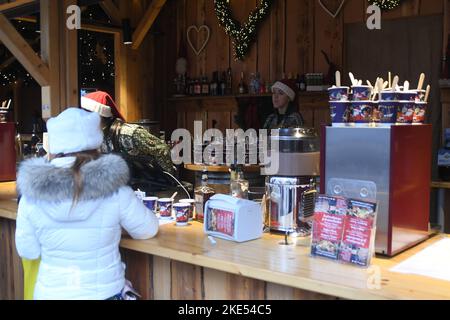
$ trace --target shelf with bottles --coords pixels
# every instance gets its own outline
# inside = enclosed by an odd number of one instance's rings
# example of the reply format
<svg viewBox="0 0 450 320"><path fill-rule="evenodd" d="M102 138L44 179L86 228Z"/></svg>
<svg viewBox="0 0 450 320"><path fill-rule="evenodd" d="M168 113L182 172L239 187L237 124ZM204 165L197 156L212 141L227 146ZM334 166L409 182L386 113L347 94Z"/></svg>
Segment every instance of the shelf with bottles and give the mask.
<svg viewBox="0 0 450 320"><path fill-rule="evenodd" d="M228 99L233 98L233 99L256 98L269 98L273 95L270 93L266 93L262 94L237 94L221 96L183 96L173 97L167 100L171 101L197 100L210 99L212 100L217 99ZM304 92L299 92L299 97L312 96L318 96L327 95L327 91L302 91Z"/></svg>

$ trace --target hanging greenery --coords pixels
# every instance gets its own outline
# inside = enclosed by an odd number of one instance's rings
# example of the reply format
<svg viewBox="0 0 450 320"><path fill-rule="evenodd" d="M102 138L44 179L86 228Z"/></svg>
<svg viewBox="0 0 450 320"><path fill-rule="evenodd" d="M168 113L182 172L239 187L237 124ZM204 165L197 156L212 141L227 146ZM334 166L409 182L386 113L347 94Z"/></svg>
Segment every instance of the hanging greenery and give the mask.
<svg viewBox="0 0 450 320"><path fill-rule="evenodd" d="M382 9L389 10L393 9L399 6L401 1L402 0L369 0L369 3L373 5L376 5Z"/></svg>
<svg viewBox="0 0 450 320"><path fill-rule="evenodd" d="M245 22L243 26L233 18L229 2L229 0L214 0L214 4L216 15L219 21L219 23L225 30L225 31L232 39L235 51L235 60L243 60L250 48L251 43L255 40L257 33L257 28L258 26L270 12L270 8L274 0L262 0L260 5L250 13L247 22Z"/></svg>

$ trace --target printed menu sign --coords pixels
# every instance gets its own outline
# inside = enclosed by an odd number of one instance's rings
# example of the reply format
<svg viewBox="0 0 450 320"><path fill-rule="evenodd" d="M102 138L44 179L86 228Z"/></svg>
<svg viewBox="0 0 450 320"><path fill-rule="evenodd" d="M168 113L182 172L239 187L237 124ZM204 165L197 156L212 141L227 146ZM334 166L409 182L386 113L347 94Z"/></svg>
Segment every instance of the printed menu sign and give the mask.
<svg viewBox="0 0 450 320"><path fill-rule="evenodd" d="M345 200L333 197L319 196L317 201L313 224L313 231L312 254L315 255L327 257L333 259L338 259L338 251L344 226L344 221L347 207Z"/></svg>
<svg viewBox="0 0 450 320"><path fill-rule="evenodd" d="M371 247L372 233L374 229L376 204L368 203L353 200L348 200L348 210L345 221L343 236L340 248L340 260L363 266L368 266L370 259L371 252L370 251Z"/></svg>
<svg viewBox="0 0 450 320"><path fill-rule="evenodd" d="M314 256L319 256L354 264L361 266L369 266L372 253L376 215L376 204L351 199L347 199L339 197L319 196L316 202L312 234L311 254Z"/></svg>

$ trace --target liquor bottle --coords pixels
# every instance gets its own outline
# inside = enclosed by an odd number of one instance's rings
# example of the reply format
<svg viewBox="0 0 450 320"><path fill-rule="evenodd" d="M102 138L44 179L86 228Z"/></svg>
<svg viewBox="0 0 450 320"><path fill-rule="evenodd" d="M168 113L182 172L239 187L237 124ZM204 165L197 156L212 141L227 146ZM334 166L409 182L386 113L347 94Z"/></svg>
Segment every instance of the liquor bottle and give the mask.
<svg viewBox="0 0 450 320"><path fill-rule="evenodd" d="M201 94L204 96L208 96L210 92L210 87L208 82L208 78L209 77L205 76L203 77L202 78L202 83Z"/></svg>
<svg viewBox="0 0 450 320"><path fill-rule="evenodd" d="M231 195L232 196L236 198L244 199L248 199L248 195L249 183L248 181L244 179L244 175L241 166L238 166L236 170L236 179L230 183Z"/></svg>
<svg viewBox="0 0 450 320"><path fill-rule="evenodd" d="M304 74L300 77L299 86L299 90L302 91L306 91L307 88L306 77Z"/></svg>
<svg viewBox="0 0 450 320"><path fill-rule="evenodd" d="M237 179L237 170L235 162L234 164L231 164L230 167L229 171L230 173L230 194L231 192L231 183Z"/></svg>
<svg viewBox="0 0 450 320"><path fill-rule="evenodd" d="M224 96L225 94L226 96L227 84L227 77L226 72L223 72L222 74L222 78L220 84L220 95Z"/></svg>
<svg viewBox="0 0 450 320"><path fill-rule="evenodd" d="M260 93L261 83L261 77L259 72L257 72L255 76L254 89L255 87L255 93L258 94Z"/></svg>
<svg viewBox="0 0 450 320"><path fill-rule="evenodd" d="M197 188L194 190L196 204L195 202L196 210L196 220L203 223L204 219L204 210L206 202L213 196L215 195L215 191L212 187L208 185L208 179L207 170L205 169L202 174L202 178L201 185Z"/></svg>
<svg viewBox="0 0 450 320"><path fill-rule="evenodd" d="M249 81L249 94L256 94L255 83L255 77L254 73L251 73Z"/></svg>
<svg viewBox="0 0 450 320"><path fill-rule="evenodd" d="M231 68L228 68L227 73L226 91L226 95L231 95L233 94L232 83L232 72Z"/></svg>
<svg viewBox="0 0 450 320"><path fill-rule="evenodd" d="M297 74L295 82L296 84L297 90L300 91L300 81L301 79L300 74Z"/></svg>
<svg viewBox="0 0 450 320"><path fill-rule="evenodd" d="M246 93L246 89L244 79L244 72L241 72L241 77L238 88L239 94L244 94Z"/></svg>
<svg viewBox="0 0 450 320"><path fill-rule="evenodd" d="M202 89L202 87L199 79L196 79L194 85L194 95L201 95Z"/></svg>
<svg viewBox="0 0 450 320"><path fill-rule="evenodd" d="M34 123L33 126L32 134L31 139L31 156L33 157L37 157L38 150L37 145L41 140L38 135L37 130L37 123Z"/></svg>
<svg viewBox="0 0 450 320"><path fill-rule="evenodd" d="M16 155L16 159L17 163L21 162L23 159L23 151L22 138L20 133L19 132L18 127L18 123L16 123L16 131L17 133L15 137Z"/></svg>
<svg viewBox="0 0 450 320"><path fill-rule="evenodd" d="M213 96L217 96L218 94L219 81L218 78L218 73L216 70L214 73L213 71L213 75L212 79L213 79L210 85L210 95Z"/></svg>

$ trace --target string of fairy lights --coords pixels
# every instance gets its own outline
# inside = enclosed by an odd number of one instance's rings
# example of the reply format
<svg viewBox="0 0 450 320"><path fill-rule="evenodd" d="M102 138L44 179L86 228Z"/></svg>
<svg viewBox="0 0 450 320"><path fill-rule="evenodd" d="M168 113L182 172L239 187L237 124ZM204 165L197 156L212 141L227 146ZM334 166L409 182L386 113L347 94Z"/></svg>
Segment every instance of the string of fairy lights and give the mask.
<svg viewBox="0 0 450 320"><path fill-rule="evenodd" d="M11 53L7 50L5 46L2 46L0 50L0 87L7 87L12 85L20 81L26 86L31 84L36 82L33 78L19 62L13 58ZM36 28L35 24L19 20L12 20L11 22L15 27L22 35L26 39L32 39L37 37Z"/></svg>
<svg viewBox="0 0 450 320"><path fill-rule="evenodd" d="M112 36L79 29L78 33L79 77L80 87L94 88L100 86L114 86L115 71L114 64L114 39ZM16 59L0 70L0 87L9 87L20 81L24 86L37 85L35 80ZM33 22L18 20L10 20L22 36L30 42L39 37L38 31L39 27ZM96 6L92 6L83 12L83 19L94 21L108 22L108 18L104 13L102 9ZM11 54L5 47L0 45L0 67L6 61L13 58ZM37 45L34 49L38 52L40 51L39 41L35 41Z"/></svg>
<svg viewBox="0 0 450 320"><path fill-rule="evenodd" d="M91 32L84 30L80 30L78 34L79 36L79 78L81 87L98 87L99 83L106 83L113 86L115 76L114 59L114 40L110 37ZM234 19L229 0L214 0L214 9L220 24L231 38L234 45L235 51L234 55L236 60L243 60L249 51L252 43L256 37L258 25L269 15L273 0L261 0L260 5L254 10L250 14L247 21L242 25L238 21ZM9 86L20 81L26 86L37 83L19 62L15 61L0 71L0 86L3 87ZM19 20L12 20L13 23L19 32L25 37L29 39L36 36L36 23L29 23ZM104 13L98 6L92 6L82 14L85 19L98 21L100 20L107 21L108 17ZM378 5L381 9L388 10L394 9L400 5L401 0L369 0L370 4ZM0 65L12 57L3 47L0 51Z"/></svg>
<svg viewBox="0 0 450 320"><path fill-rule="evenodd" d="M373 5L376 5L382 9L386 10L390 10L395 8L399 6L401 1L402 0L369 0L369 3Z"/></svg>
<svg viewBox="0 0 450 320"><path fill-rule="evenodd" d="M80 86L84 88L96 88L100 86L114 86L115 71L114 64L114 40L113 36L92 32L85 30L79 30L79 69L79 78ZM106 22L110 19L105 14L103 10L97 6L92 6L82 14L86 17L84 18L94 21L102 21Z"/></svg>
<svg viewBox="0 0 450 320"><path fill-rule="evenodd" d="M256 37L258 26L270 12L270 8L273 2L272 0L262 0L259 6L254 10L250 14L247 21L241 26L240 22L234 19L230 5L229 0L214 0L214 6L215 12L220 24L224 29L227 35L229 35L232 39L235 51L234 55L236 60L243 60L246 55L250 50L250 46Z"/></svg>

